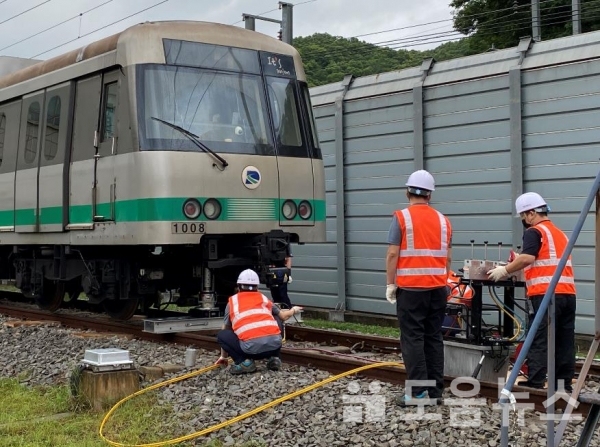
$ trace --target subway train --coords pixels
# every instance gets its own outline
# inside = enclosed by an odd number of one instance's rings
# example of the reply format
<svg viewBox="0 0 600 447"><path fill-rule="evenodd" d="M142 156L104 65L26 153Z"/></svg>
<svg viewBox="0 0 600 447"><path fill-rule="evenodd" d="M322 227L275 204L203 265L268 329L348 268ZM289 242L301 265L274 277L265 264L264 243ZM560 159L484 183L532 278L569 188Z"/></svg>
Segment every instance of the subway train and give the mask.
<svg viewBox="0 0 600 447"><path fill-rule="evenodd" d="M208 315L221 309L234 288L238 273L246 268L255 268L265 284L273 277L273 266L281 265L289 243L325 242L325 200L324 169L305 75L299 53L291 46L263 34L223 24L188 21L145 22L68 53L11 71L3 66L0 89L0 275L43 308L53 311L84 293L89 301L116 319L130 319L136 311L164 303L165 292L176 290L174 305L195 307Z"/></svg>

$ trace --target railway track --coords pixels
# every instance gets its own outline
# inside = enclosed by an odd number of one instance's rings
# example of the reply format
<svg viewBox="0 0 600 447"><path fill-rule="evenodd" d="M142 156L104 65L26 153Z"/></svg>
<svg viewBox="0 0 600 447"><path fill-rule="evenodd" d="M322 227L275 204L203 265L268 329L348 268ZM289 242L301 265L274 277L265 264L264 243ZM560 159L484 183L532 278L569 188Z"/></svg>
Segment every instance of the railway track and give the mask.
<svg viewBox="0 0 600 447"><path fill-rule="evenodd" d="M286 339L290 342L317 342L319 346L304 348L295 348L285 344L281 352L282 360L291 364L316 368L337 374L372 363L374 359L360 358L360 353L371 353L400 354L399 344L396 339L343 332L332 331L287 325L286 330ZM103 315L85 316L70 312L60 311L53 313L37 309L33 306L29 307L0 304L0 313L15 318L42 321L55 321L70 328L131 335L139 339L158 342L175 343L211 350L219 350L214 332L193 333L189 332L160 334L144 332L142 319L135 318L127 322L119 322ZM358 376L404 386L406 375L405 369L388 367L363 370ZM543 403L548 399L545 391L513 386L513 392L529 392L529 399L518 403L533 403L537 411L546 412ZM490 399L493 404L498 400L498 384L480 381L480 396ZM574 413L586 416L589 410L589 405L581 403ZM353 355L340 354L340 347L353 348ZM594 369L589 374L600 375L600 365L594 365ZM564 409L566 402L560 400L555 404L556 408ZM450 386L455 377L445 376L446 385ZM459 390L471 390L469 385L460 385Z"/></svg>

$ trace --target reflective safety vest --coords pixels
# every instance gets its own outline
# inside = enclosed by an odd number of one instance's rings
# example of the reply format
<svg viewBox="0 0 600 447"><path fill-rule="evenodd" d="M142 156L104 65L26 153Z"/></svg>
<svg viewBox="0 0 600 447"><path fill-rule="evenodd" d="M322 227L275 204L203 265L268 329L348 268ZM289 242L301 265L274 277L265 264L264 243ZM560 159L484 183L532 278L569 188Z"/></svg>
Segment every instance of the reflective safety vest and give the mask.
<svg viewBox="0 0 600 447"><path fill-rule="evenodd" d="M541 235L541 246L538 255L533 263L525 268L524 271L528 296L544 295L568 243L568 237L550 221L543 221L531 227L539 231ZM555 294L576 294L576 290L574 280L574 273L570 255L555 288Z"/></svg>
<svg viewBox="0 0 600 447"><path fill-rule="evenodd" d="M399 288L434 288L446 286L448 276L447 265L448 250L452 231L449 220L443 215L428 205L412 205L407 208L395 212L400 228L401 234L400 250L397 263L396 283Z"/></svg>
<svg viewBox="0 0 600 447"><path fill-rule="evenodd" d="M447 281L447 285L449 289L449 293L447 297L447 303L456 304L460 304L464 305L470 309L472 305L472 299L474 295L474 290L468 285L464 284L460 284L460 278L451 270L449 273Z"/></svg>
<svg viewBox="0 0 600 447"><path fill-rule="evenodd" d="M258 291L247 291L236 294L229 298L229 315L233 330L241 341L245 341L260 337L274 335L280 335L280 329L272 314L272 303L268 298Z"/></svg>

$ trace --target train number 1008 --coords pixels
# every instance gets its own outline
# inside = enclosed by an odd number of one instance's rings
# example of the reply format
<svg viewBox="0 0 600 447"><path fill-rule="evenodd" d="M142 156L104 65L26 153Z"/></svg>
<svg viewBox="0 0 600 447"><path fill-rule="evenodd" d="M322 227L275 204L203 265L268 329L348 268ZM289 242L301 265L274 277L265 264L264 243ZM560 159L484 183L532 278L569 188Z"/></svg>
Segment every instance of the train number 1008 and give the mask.
<svg viewBox="0 0 600 447"><path fill-rule="evenodd" d="M171 228L172 234L205 234L205 223L193 222L171 222Z"/></svg>

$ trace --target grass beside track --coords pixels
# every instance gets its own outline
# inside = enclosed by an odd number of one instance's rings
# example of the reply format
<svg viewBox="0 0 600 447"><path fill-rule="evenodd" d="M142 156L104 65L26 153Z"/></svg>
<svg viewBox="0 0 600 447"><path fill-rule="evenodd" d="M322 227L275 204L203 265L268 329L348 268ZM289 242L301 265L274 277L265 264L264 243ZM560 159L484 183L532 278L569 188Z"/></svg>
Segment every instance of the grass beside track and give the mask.
<svg viewBox="0 0 600 447"><path fill-rule="evenodd" d="M0 447L38 447L42 446L81 447L105 447L109 445L99 438L98 429L106 412L96 412L86 409L75 399L71 396L68 386L60 385L49 387L28 387L20 383L18 379L0 379ZM105 427L104 434L110 440L127 444L139 444L169 440L188 433L175 433L172 425L167 422L178 420L170 405L158 404L156 396L151 392L130 400L117 409ZM224 444L218 440L203 442L199 439L175 445L180 446L203 445L207 447L220 447ZM254 441L236 445L240 447L260 447L265 444ZM226 430L222 431L220 438L227 436Z"/></svg>
<svg viewBox="0 0 600 447"><path fill-rule="evenodd" d="M361 324L359 323L335 322L326 320L314 319L303 319L303 323L305 326L322 329L332 329L351 332L381 336L399 338L399 329L397 328L382 326Z"/></svg>

